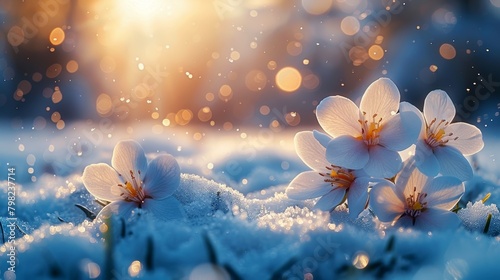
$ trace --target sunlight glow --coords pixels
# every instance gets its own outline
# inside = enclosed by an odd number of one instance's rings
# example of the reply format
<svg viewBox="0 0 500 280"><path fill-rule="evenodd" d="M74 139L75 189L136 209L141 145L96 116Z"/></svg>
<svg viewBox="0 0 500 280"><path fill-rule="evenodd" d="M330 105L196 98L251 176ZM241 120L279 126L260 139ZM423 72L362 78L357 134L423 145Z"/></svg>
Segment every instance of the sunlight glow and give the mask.
<svg viewBox="0 0 500 280"><path fill-rule="evenodd" d="M120 12L128 18L132 20L142 21L143 20L147 20L160 15L164 14L168 7L167 5L168 1L156 0L117 0L116 5L120 8Z"/></svg>

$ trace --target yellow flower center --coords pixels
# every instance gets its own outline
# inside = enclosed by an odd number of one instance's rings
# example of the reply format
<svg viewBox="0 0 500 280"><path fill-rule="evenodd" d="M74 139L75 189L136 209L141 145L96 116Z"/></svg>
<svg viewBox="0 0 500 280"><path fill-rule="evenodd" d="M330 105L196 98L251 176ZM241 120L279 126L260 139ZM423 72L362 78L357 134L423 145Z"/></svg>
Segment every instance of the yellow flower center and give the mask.
<svg viewBox="0 0 500 280"><path fill-rule="evenodd" d="M446 133L446 129L449 124L446 120L442 120L438 122L435 117L428 125L426 122L426 142L429 146L433 148L438 146L442 146L446 144L451 140L457 140L459 137L451 138L454 133Z"/></svg>
<svg viewBox="0 0 500 280"><path fill-rule="evenodd" d="M413 224L415 224L416 217L426 210L427 204L428 203L423 200L427 197L427 193L416 193L416 187L414 187L413 193L409 195L406 199L406 206L405 211L403 215L407 215L411 217L413 220Z"/></svg>
<svg viewBox="0 0 500 280"><path fill-rule="evenodd" d="M145 199L151 197L147 195L144 191L143 186L143 182L139 179L138 181L131 169L130 171L131 181L127 181L123 184L117 184L123 192L119 195L126 201L131 202L136 202L139 207L143 204ZM139 170L138 172L139 176L141 174Z"/></svg>
<svg viewBox="0 0 500 280"><path fill-rule="evenodd" d="M330 166L326 166L327 172L325 173L318 173L322 176L325 177L324 181L330 183L332 187L334 187L349 188L352 183L355 179L354 173L353 175L350 170L342 168L342 167L332 165Z"/></svg>
<svg viewBox="0 0 500 280"><path fill-rule="evenodd" d="M362 135L358 137L358 139L362 140L368 145L377 145L379 142L380 132L382 128L381 121L382 123L382 118L377 119L377 114L373 114L371 121L367 120L366 117L366 112L363 112L363 120L358 120L361 126Z"/></svg>

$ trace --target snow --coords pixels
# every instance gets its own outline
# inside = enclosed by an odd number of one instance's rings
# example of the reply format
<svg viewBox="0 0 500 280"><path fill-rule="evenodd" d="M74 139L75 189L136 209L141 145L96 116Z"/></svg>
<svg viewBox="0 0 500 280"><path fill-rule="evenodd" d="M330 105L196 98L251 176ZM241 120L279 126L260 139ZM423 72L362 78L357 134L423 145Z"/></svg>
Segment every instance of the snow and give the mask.
<svg viewBox="0 0 500 280"><path fill-rule="evenodd" d="M315 200L297 201L289 199L284 192L291 178L307 169L293 151L293 131L274 135L267 143L242 139L238 134L222 133L207 134L200 144L179 130L166 131L161 135L153 135L143 126L130 135L117 128L110 137L104 137L98 142L78 135L77 129L90 131L88 124L76 123L76 130L68 129L55 135L19 133L19 139L14 144L2 139L3 144L11 149L8 156L9 166L16 166L16 214L18 227L14 230L16 237L16 279L107 279L112 277L119 279L301 279L312 276L316 279L346 278L361 279L485 279L497 274L500 255L500 214L497 206L500 202L498 170L491 170L488 154L494 154L494 141L486 140L486 148L472 161L478 166L475 177L466 184L466 193L460 203L461 208L457 213L464 223L458 230L423 232L410 229L395 229L378 222L367 209L356 220L350 219L346 206L340 206L332 213L312 210ZM174 154L181 166L181 185L173 196L179 203L182 215L168 221L160 221L148 213L138 209L127 218L113 218L105 224L101 221L92 221L81 208L95 215L102 207L86 190L81 181L82 169L89 163L109 162L114 144L127 137L139 141L150 159L162 152ZM58 160L72 154L70 148L75 140L82 153L78 164L58 164ZM7 201L7 181L0 181L0 201ZM0 263L3 279L12 279L6 261ZM9 242L0 247L3 261L9 252ZM8 219L1 218L4 233L10 232ZM488 214L492 214L488 233L483 233ZM37 159L33 166L25 160L30 153ZM492 196L484 202L480 201L489 192ZM17 150L20 143L26 148L23 152ZM47 151L50 144L55 146L54 152ZM247 131L249 137L258 133ZM33 175L26 171L34 167Z"/></svg>

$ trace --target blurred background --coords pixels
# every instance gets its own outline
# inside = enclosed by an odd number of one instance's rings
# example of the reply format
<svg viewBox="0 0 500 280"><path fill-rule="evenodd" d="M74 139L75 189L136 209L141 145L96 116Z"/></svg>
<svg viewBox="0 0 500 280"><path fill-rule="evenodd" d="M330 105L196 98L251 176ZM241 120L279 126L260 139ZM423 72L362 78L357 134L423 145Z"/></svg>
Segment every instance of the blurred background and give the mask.
<svg viewBox="0 0 500 280"><path fill-rule="evenodd" d="M184 172L194 173L236 185L244 192L288 182L299 172L305 169L293 150L293 135L298 130L320 129L314 113L317 104L328 95L344 95L357 102L369 84L380 77L390 77L400 89L402 101L409 101L421 109L428 92L437 88L447 91L457 108L456 120L474 124L482 130L487 148L480 154L492 169L496 170L494 146L498 144L500 104L500 0L452 1L351 0L85 0L1 0L0 5L0 78L0 121L2 156L0 160L19 166L20 182L35 182L38 176L46 173L59 175L80 174L87 164L109 160L113 144L124 138L140 139L147 153L166 151L176 156ZM263 165L277 170L263 171ZM279 155L279 149L287 149L287 153Z"/></svg>
<svg viewBox="0 0 500 280"><path fill-rule="evenodd" d="M487 121L498 116L500 82L499 57L500 0L461 1L339 0L193 0L185 1L163 0L111 0L101 1L45 0L16 1L2 0L0 4L1 31L0 42L0 74L2 78L0 101L0 117L14 129L29 128L36 130L63 130L73 121L108 119L113 122L133 126L147 121L157 133L168 127L183 126L211 127L231 131L243 127L268 127L277 131L300 125L318 125L313 110L325 96L338 94L358 99L368 84L382 75L393 79L400 89L403 100L414 102L420 109L427 92L439 88L448 92L457 106L457 119L474 123Z"/></svg>

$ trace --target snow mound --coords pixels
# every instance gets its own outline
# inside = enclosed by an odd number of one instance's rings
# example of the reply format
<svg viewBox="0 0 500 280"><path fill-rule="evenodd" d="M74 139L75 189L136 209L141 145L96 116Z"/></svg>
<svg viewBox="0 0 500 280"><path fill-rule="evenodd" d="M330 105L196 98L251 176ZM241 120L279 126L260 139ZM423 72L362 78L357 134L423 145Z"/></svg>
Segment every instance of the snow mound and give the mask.
<svg viewBox="0 0 500 280"><path fill-rule="evenodd" d="M496 236L500 234L500 212L495 204L485 205L482 201L478 201L473 204L470 202L467 203L467 207L458 211L458 216L462 219L464 227L470 230L475 231L483 232L487 233L491 235ZM488 226L486 226L489 214L491 217Z"/></svg>
<svg viewBox="0 0 500 280"><path fill-rule="evenodd" d="M100 221L91 222L80 209L74 206L77 199L89 211L96 212L102 207L86 195L79 176L69 176L64 180L49 176L42 178L44 192L23 190L26 194L20 197L20 203L39 213L45 208L54 214L33 218L26 214L23 219L28 226L17 232L18 263L16 273L17 279L50 279L54 278L71 279L99 277L158 279L199 279L199 275L211 275L220 279L303 279L307 272L321 279L337 276L370 279L379 277L403 279L427 275L439 278L452 278L469 279L479 275L487 276L495 270L492 260L500 258L500 239L469 231L481 231L487 214L493 213L489 234L494 235L498 230L498 210L495 205L485 205L480 202L470 203L458 213L464 221L464 227L455 232L439 232L431 233L399 229L378 229L376 221L368 211L364 211L357 220L350 219L346 207L340 207L332 213L311 210L314 201L299 202L291 200L282 192L260 198L248 197L226 185L191 174L182 174L180 187L174 196L184 208L184 216L170 221L159 221L152 215L138 209L128 218L114 218L105 224ZM8 252L7 242L0 249L2 256ZM65 218L64 222L54 217L57 212ZM76 213L69 216L64 209L70 209ZM56 202L51 207L47 201Z"/></svg>
<svg viewBox="0 0 500 280"><path fill-rule="evenodd" d="M466 192L459 204L462 208L458 213L464 224L457 230L429 232L392 228L380 223L367 209L356 219L351 219L344 204L331 213L312 210L316 200L296 201L286 197L285 189L292 177L307 169L289 146L281 146L281 141L291 144L293 133L280 140L276 134L273 142L242 140L244 144L231 147L225 143L234 142L234 138L218 134L204 146L190 145L184 134L148 136L151 132L138 133L146 136L141 143L149 159L164 151L174 155L179 162L182 173L180 186L173 196L179 203L182 215L173 220L161 221L138 208L128 218L114 218L106 223L92 219L104 207L93 198L83 186L81 175L87 163L109 162L115 141L127 137L116 132L111 139L104 138L97 146L89 136L74 146L71 139L78 139L75 130L69 130L46 141L21 135L26 152L19 152L17 141L13 147L6 145L7 155L19 172L16 182L16 206L17 226L14 230L17 262L15 267L17 279L134 279L203 279L211 276L215 279L303 279L312 275L315 279L350 278L355 279L485 279L498 274L498 260L500 256L500 216L497 206L500 202L500 190L497 177L489 170L481 169L466 186ZM1 218L4 242L0 247L0 278L9 279L8 263L10 227L7 218ZM73 165L58 162L69 155L77 154L81 151L81 160ZM7 181L0 181L0 201L7 201ZM489 157L479 157L478 166L489 166ZM488 214L492 215L487 235L483 233ZM480 201L488 193L492 194L486 204ZM26 163L28 157L37 159L32 166ZM77 147L78 151L70 153L65 147ZM52 153L48 149L52 144L55 148ZM28 172L30 167L34 169L33 175ZM90 131L87 126L78 128Z"/></svg>

